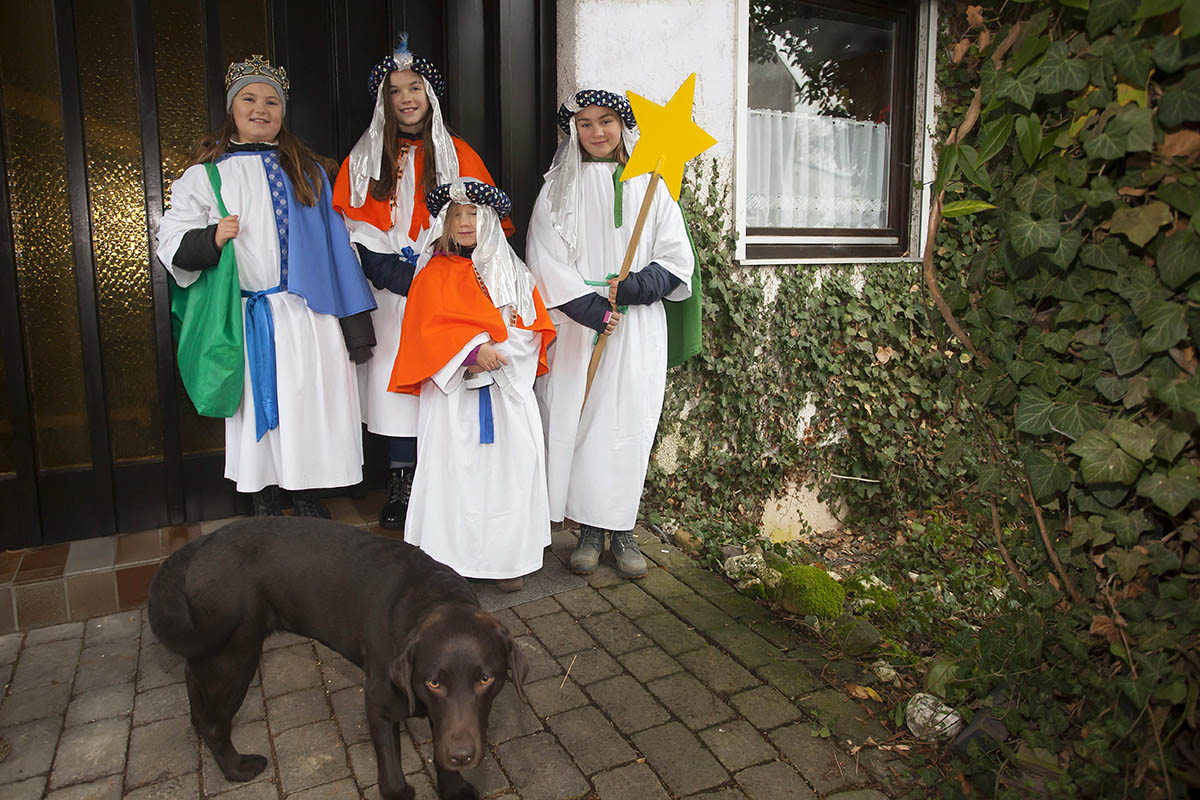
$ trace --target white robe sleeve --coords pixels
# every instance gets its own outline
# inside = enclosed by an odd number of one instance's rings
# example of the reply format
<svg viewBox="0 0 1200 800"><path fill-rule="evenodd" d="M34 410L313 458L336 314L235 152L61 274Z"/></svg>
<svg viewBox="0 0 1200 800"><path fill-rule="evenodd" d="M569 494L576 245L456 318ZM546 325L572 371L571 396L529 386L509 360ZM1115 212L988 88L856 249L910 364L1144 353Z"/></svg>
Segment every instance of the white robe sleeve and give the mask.
<svg viewBox="0 0 1200 800"><path fill-rule="evenodd" d="M659 264L680 280L681 284L663 298L669 301L682 301L691 297L691 279L695 266L693 253L681 210L662 181L658 181L653 206L653 232L654 238L651 261Z"/></svg>
<svg viewBox="0 0 1200 800"><path fill-rule="evenodd" d="M431 377L433 381L444 393L449 394L456 390L463 380L463 362L473 349L491 340L489 334L485 332L481 332L472 338L462 349Z"/></svg>
<svg viewBox="0 0 1200 800"><path fill-rule="evenodd" d="M200 272L179 268L172 263L185 234L194 229L207 227L221 219L206 170L203 165L192 165L172 184L170 206L161 219L157 235L157 255L162 264L172 275L180 287L190 286L198 277Z"/></svg>
<svg viewBox="0 0 1200 800"><path fill-rule="evenodd" d="M546 188L544 186L536 202L530 222L527 243L526 263L534 277L535 282L547 308L553 308L596 291L588 285L571 262L567 246L551 222Z"/></svg>

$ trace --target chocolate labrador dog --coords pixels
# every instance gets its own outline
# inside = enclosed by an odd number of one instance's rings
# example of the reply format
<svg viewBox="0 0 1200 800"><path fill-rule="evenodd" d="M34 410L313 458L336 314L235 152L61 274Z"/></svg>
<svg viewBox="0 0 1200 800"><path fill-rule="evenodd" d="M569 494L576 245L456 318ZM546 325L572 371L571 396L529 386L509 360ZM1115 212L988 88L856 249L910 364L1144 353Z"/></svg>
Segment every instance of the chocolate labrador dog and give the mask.
<svg viewBox="0 0 1200 800"><path fill-rule="evenodd" d="M268 764L264 756L239 754L230 740L231 725L259 663L263 640L274 631L288 631L318 640L364 670L366 715L378 762L380 795L387 800L414 797L400 767L399 724L408 716L429 716L434 739L434 758L441 798L463 800L480 796L458 771L479 763L484 754L487 723L493 701L509 675L520 698L527 667L519 648L499 621L481 609L469 585L458 574L408 544L319 518L265 517L237 521L178 550L162 564L149 590L149 622L159 641L187 660L185 673L192 722L227 780L248 781Z"/></svg>

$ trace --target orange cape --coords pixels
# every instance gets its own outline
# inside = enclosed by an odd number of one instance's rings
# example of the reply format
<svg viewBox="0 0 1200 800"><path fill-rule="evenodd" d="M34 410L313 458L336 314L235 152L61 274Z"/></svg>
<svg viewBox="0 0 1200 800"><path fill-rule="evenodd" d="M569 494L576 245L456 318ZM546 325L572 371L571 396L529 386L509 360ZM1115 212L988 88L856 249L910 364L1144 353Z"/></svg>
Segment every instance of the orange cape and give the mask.
<svg viewBox="0 0 1200 800"><path fill-rule="evenodd" d="M420 384L442 368L477 334L486 331L495 342L506 341L508 334L503 317L481 288L470 260L456 255L438 254L415 276L406 303L398 351L389 383L389 390L409 394L420 394ZM532 325L518 324L525 329L542 333L537 374L548 372L546 351L556 333L540 294L535 287L533 297L537 316Z"/></svg>
<svg viewBox="0 0 1200 800"><path fill-rule="evenodd" d="M346 218L365 222L382 231L389 231L393 225L390 200L377 200L368 191L363 207L351 207L348 160L347 156L338 172L333 191L333 207ZM408 238L415 241L420 231L429 226L429 212L425 202L424 194L420 189L423 177L424 153L422 141L414 142L415 148L413 164L416 190ZM495 186L494 180L478 155L466 142L457 137L452 137L458 158L460 176L474 178ZM506 236L510 236L515 229L508 216L501 221Z"/></svg>

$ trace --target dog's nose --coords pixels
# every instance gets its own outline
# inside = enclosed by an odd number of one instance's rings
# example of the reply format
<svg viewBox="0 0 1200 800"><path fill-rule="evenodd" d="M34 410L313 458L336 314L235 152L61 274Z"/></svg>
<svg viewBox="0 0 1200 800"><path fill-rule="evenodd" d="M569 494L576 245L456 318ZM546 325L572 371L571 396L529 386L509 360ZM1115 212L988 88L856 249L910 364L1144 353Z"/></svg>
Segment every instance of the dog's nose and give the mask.
<svg viewBox="0 0 1200 800"><path fill-rule="evenodd" d="M475 752L473 748L467 745L452 747L447 754L451 765L457 768L465 768L471 765L475 757Z"/></svg>

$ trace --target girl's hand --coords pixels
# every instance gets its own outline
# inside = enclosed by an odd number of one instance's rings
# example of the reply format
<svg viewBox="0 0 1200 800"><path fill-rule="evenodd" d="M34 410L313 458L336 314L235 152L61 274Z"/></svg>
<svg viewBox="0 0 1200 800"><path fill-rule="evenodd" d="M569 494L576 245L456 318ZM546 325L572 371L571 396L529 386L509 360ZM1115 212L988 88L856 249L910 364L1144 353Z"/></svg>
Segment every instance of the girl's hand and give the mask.
<svg viewBox="0 0 1200 800"><path fill-rule="evenodd" d="M239 224L238 215L230 215L220 220L217 225L214 236L214 240L218 249L222 248L226 242L237 237L239 230Z"/></svg>
<svg viewBox="0 0 1200 800"><path fill-rule="evenodd" d="M621 281L617 278L613 278L608 281L610 288L608 299L610 303L615 306L616 302L617 289Z"/></svg>
<svg viewBox="0 0 1200 800"><path fill-rule="evenodd" d="M476 366L480 367L480 371L491 371L508 364L508 360L495 348L492 342L488 342L481 346L477 354Z"/></svg>
<svg viewBox="0 0 1200 800"><path fill-rule="evenodd" d="M612 335L621 317L620 313L616 311L611 311L604 332L603 332L605 336Z"/></svg>

